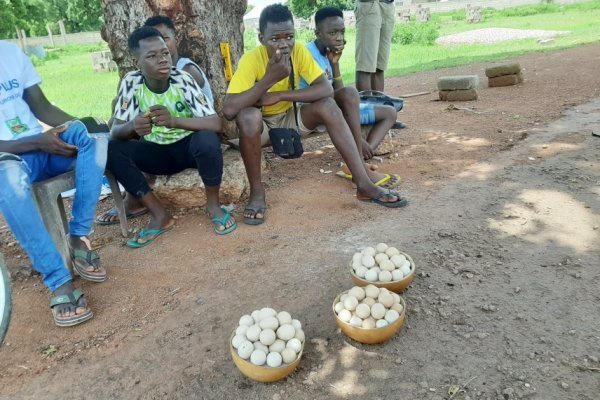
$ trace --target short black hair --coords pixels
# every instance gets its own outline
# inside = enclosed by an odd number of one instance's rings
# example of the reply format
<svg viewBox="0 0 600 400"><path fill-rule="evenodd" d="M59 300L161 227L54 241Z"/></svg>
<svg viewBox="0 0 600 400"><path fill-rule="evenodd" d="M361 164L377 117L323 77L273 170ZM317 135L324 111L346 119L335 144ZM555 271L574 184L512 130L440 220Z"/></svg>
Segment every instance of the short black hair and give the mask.
<svg viewBox="0 0 600 400"><path fill-rule="evenodd" d="M332 17L341 17L343 20L343 14L342 10L336 7L335 7L330 6L319 9L315 14L314 21L315 19L315 25L320 25L318 24L327 18Z"/></svg>
<svg viewBox="0 0 600 400"><path fill-rule="evenodd" d="M293 17L291 12L287 6L280 4L271 4L263 9L260 15L259 20L259 30L262 34L266 27L267 23L277 23L291 21L293 22Z"/></svg>
<svg viewBox="0 0 600 400"><path fill-rule="evenodd" d="M159 25L164 25L168 28L174 32L176 32L176 30L172 20L169 17L161 15L156 15L158 16L153 16L148 18L144 23L144 26L155 27Z"/></svg>
<svg viewBox="0 0 600 400"><path fill-rule="evenodd" d="M133 31L130 35L128 39L128 46L131 51L135 51L139 49L140 46L139 43L142 40L150 38L157 37L163 38L162 34L154 27L146 26L141 26Z"/></svg>

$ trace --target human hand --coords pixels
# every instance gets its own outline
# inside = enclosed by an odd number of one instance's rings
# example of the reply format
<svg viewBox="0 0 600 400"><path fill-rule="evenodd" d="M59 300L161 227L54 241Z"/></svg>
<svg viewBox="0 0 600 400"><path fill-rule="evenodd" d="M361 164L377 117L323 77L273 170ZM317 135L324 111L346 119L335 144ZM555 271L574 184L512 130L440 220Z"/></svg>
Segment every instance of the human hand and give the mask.
<svg viewBox="0 0 600 400"><path fill-rule="evenodd" d="M149 108L150 116L150 120L154 126L161 126L169 128L175 128L175 117L172 116L167 108L161 105L154 105Z"/></svg>
<svg viewBox="0 0 600 400"><path fill-rule="evenodd" d="M60 138L59 136L67 130L68 126L66 123L57 127L50 129L39 136L38 145L39 150L48 153L55 154L66 157L74 157L78 151L78 147L67 143Z"/></svg>
<svg viewBox="0 0 600 400"><path fill-rule="evenodd" d="M273 105L281 101L279 92L265 92L258 101L257 105L260 106L266 106Z"/></svg>
<svg viewBox="0 0 600 400"><path fill-rule="evenodd" d="M344 47L345 42L344 44L342 44L342 45L330 48L331 47L327 47L326 51L327 57L329 60L331 64L338 64L342 54Z"/></svg>
<svg viewBox="0 0 600 400"><path fill-rule="evenodd" d="M134 118L133 123L133 127L138 136L144 136L150 134L152 131L152 124L150 120L150 115L148 112L144 114L139 114Z"/></svg>
<svg viewBox="0 0 600 400"><path fill-rule="evenodd" d="M265 73L265 77L270 80L274 84L289 76L291 71L290 56L289 54L282 54L279 48L273 55L270 59Z"/></svg>

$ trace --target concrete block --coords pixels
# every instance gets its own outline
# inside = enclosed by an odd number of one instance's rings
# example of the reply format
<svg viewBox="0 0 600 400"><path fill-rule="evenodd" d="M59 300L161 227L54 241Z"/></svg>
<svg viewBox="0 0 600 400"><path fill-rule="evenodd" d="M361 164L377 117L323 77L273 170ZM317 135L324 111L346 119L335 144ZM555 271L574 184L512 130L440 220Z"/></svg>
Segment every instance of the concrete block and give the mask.
<svg viewBox="0 0 600 400"><path fill-rule="evenodd" d="M506 64L490 67L485 69L485 74L488 78L492 78L501 76L517 74L521 72L521 68L519 63L509 63L511 64Z"/></svg>
<svg viewBox="0 0 600 400"><path fill-rule="evenodd" d="M458 75L456 76L443 76L438 78L437 84L438 90L445 91L460 90L464 90L473 89L477 87L479 83L479 77L476 75Z"/></svg>
<svg viewBox="0 0 600 400"><path fill-rule="evenodd" d="M500 76L492 78L488 78L488 87L499 87L517 85L523 81L522 73L517 74Z"/></svg>
<svg viewBox="0 0 600 400"><path fill-rule="evenodd" d="M470 101L477 100L478 96L476 89L468 89L466 90L457 90L447 91L443 90L439 91L439 97L441 101Z"/></svg>

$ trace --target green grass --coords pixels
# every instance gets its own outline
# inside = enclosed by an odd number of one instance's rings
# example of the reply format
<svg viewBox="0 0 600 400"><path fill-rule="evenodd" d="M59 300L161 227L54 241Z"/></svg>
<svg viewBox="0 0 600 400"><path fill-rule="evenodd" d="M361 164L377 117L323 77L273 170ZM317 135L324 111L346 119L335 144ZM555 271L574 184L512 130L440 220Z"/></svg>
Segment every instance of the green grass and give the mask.
<svg viewBox="0 0 600 400"><path fill-rule="evenodd" d="M434 14L432 20L441 36L476 29L493 27L571 31L566 35L557 37L552 44L541 45L532 39L486 44L443 46L393 43L387 77L402 75L416 72L508 58L530 52L553 51L599 41L600 34L600 0L588 2L561 6L554 4L538 4L501 10L486 9L484 22L476 24L466 24L464 10L441 14ZM118 73L93 73L90 53L101 49L97 46L67 46L48 59L36 64L43 81L43 90L51 101L72 114L79 116L91 115L106 118L110 116L110 104L117 91ZM354 82L354 62L355 30L348 27L346 35L347 45L341 60L341 69L345 83ZM256 32L248 31L244 34L246 50L257 46ZM308 42L314 38L313 33L305 30L297 33L297 40Z"/></svg>

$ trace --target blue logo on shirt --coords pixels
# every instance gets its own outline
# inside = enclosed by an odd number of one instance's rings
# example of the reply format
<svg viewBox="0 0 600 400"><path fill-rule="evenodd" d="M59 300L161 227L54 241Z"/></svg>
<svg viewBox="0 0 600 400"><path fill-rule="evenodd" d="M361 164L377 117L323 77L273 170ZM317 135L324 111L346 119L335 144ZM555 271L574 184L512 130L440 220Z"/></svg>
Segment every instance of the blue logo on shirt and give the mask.
<svg viewBox="0 0 600 400"><path fill-rule="evenodd" d="M0 92L2 89L6 92L10 91L11 90L19 88L20 85L18 80L17 79L13 79L4 82L0 82Z"/></svg>

